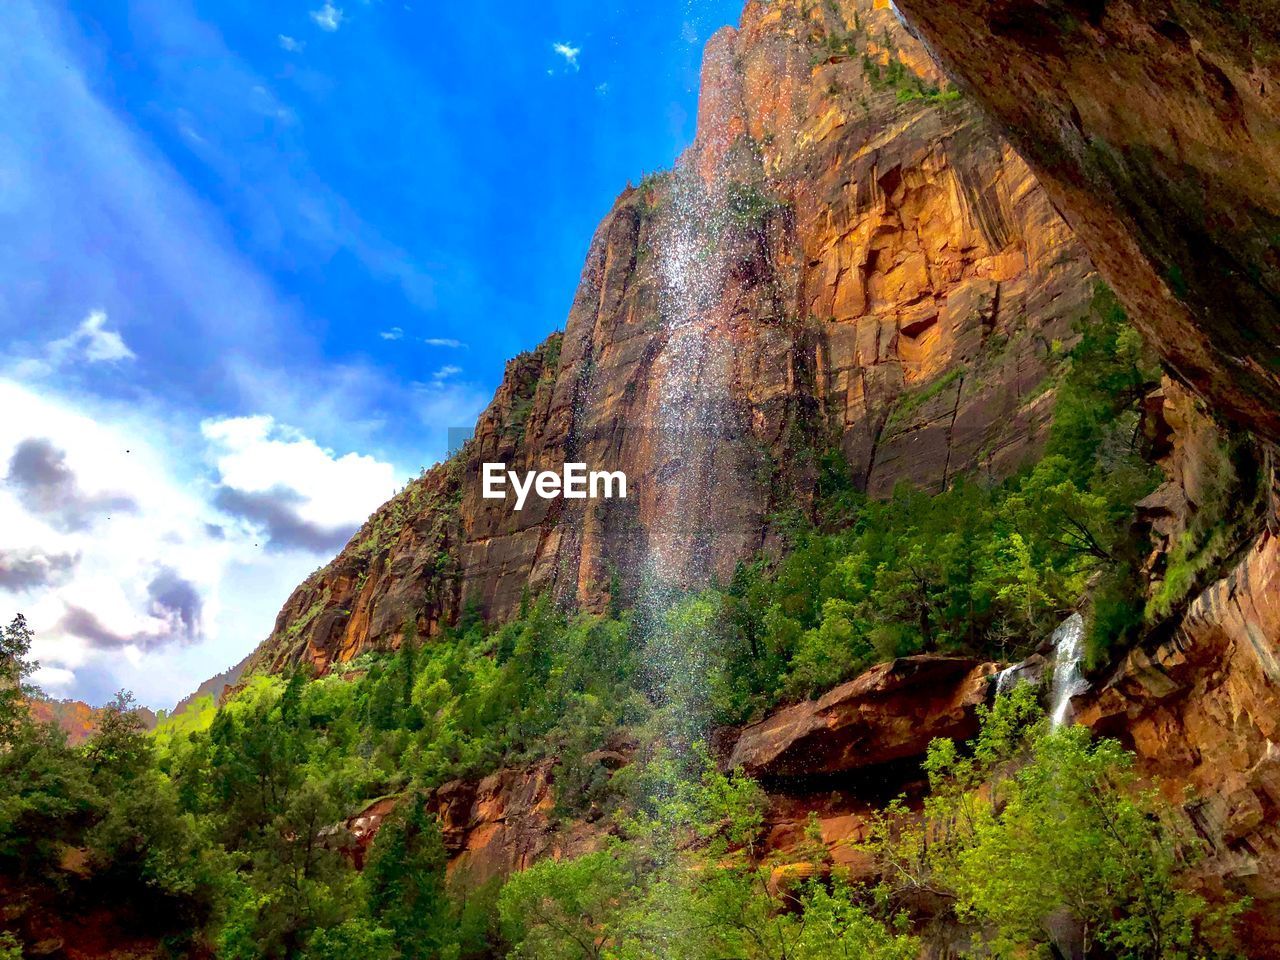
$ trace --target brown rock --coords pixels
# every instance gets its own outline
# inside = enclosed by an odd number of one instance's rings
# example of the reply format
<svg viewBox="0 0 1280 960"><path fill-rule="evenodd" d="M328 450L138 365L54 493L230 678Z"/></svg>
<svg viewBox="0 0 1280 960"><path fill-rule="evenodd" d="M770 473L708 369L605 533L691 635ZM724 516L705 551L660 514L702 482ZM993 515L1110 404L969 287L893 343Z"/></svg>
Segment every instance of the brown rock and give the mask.
<svg viewBox="0 0 1280 960"><path fill-rule="evenodd" d="M1000 121L1128 309L1130 315L1172 365L1218 411L1251 426L1270 441L1280 440L1280 102L1280 18L1273 3L1252 0L1055 0L898 0L898 7L969 92Z"/></svg>
<svg viewBox="0 0 1280 960"><path fill-rule="evenodd" d="M1208 856L1199 868L1208 885L1229 888L1254 898L1248 922L1249 955L1261 957L1280 954L1280 541L1264 532L1232 572L1195 599L1173 638L1150 653L1138 650L1129 654L1106 682L1078 702L1077 720L1118 738L1137 752L1142 773L1160 778L1162 790L1175 802L1184 803L1190 820L1207 845Z"/></svg>
<svg viewBox="0 0 1280 960"><path fill-rule="evenodd" d="M510 618L524 595L550 592L589 610L604 610L614 584L631 600L647 558L659 557L664 577L688 586L730 576L737 562L778 542L768 518L781 507L809 508L814 493L815 453L839 445L859 486L882 496L902 479L938 491L962 474L1007 475L1036 454L1045 435L1051 403L1052 342L1069 338L1092 293L1093 268L1024 164L967 103L940 103L931 93L947 82L886 4L863 0L840 4L748 3L739 28L719 31L707 46L697 140L679 173L624 191L594 236L565 331L509 364L501 387L465 449L381 507L335 560L298 587L250 670L313 662L320 671L369 649L395 648L406 626L427 637L473 603L487 618ZM627 472L630 499L591 502L531 499L523 511L480 497L479 464L498 460L517 470L553 468L569 459ZM682 274L696 290L675 310L670 265L690 211L718 224L711 258Z"/></svg>
<svg viewBox="0 0 1280 960"><path fill-rule="evenodd" d="M878 665L854 680L837 687L818 700L800 703L782 710L742 731L727 764L758 777L797 777L845 772L924 755L933 738L969 739L977 732L976 706L985 702L995 665L966 658L921 655Z"/></svg>
<svg viewBox="0 0 1280 960"><path fill-rule="evenodd" d="M606 829L578 822L560 826L550 816L554 803L551 788L552 762L524 769L505 768L477 782L455 780L438 788L429 807L439 817L449 858L449 876L471 888L528 867L543 857L574 857L595 849Z"/></svg>
<svg viewBox="0 0 1280 960"><path fill-rule="evenodd" d="M74 747L82 745L97 733L101 709L76 700L35 699L28 702L28 711L36 722L57 726L66 734L68 744ZM146 731L154 729L158 721L156 714L147 707L137 707L136 713Z"/></svg>

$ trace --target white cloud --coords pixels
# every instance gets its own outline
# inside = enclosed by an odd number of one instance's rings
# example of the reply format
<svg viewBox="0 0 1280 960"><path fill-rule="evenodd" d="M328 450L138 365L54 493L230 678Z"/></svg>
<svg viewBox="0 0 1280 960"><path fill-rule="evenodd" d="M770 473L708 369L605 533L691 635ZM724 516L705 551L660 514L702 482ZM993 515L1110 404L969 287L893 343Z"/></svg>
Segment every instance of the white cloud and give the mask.
<svg viewBox="0 0 1280 960"><path fill-rule="evenodd" d="M450 364L442 367L434 372L431 377L432 381L436 384L441 384L463 372L463 368L459 366Z"/></svg>
<svg viewBox="0 0 1280 960"><path fill-rule="evenodd" d="M343 11L339 8L334 6L332 2L325 2L321 8L310 12L311 18L316 25L326 32L333 32L337 30L343 21Z"/></svg>
<svg viewBox="0 0 1280 960"><path fill-rule="evenodd" d="M80 363L114 363L136 359L136 355L127 345L118 330L107 329L108 316L103 310L92 310L70 335L50 341L42 348L36 348L24 358L13 363L14 372L25 377L38 378L47 376L60 369Z"/></svg>
<svg viewBox="0 0 1280 960"><path fill-rule="evenodd" d="M278 37L278 43L281 48L287 52L294 53L302 52L306 44L291 36L280 34Z"/></svg>
<svg viewBox="0 0 1280 960"><path fill-rule="evenodd" d="M337 454L266 416L216 419L188 427L131 407L109 407L80 398L72 401L0 378L0 476L8 475L16 450L36 437L59 454L49 483L73 488L84 502L106 504L126 490L132 509L94 511L80 526L59 525L14 483L0 483L0 622L25 612L37 635L35 656L43 665L36 679L50 694L101 702L118 687L132 688L150 706L168 706L208 677L237 661L265 637L286 597L331 551L325 535L350 533L395 487L393 466L357 453ZM272 532L292 538L290 550L271 550ZM307 547L324 542L324 553Z"/></svg>
<svg viewBox="0 0 1280 960"><path fill-rule="evenodd" d="M602 97L607 95L609 91L609 84L606 82L601 82L594 88L597 95Z"/></svg>
<svg viewBox="0 0 1280 960"><path fill-rule="evenodd" d="M396 479L393 465L354 452L339 456L293 428L277 423L270 415L204 420L200 429L208 442L221 487L239 494L219 502L259 504L258 512L239 510L240 515L271 532L270 517L264 512L269 508L286 508L296 526L288 531L300 541L285 546L306 545L308 536L328 530L346 530L347 535L396 490Z"/></svg>
<svg viewBox="0 0 1280 960"><path fill-rule="evenodd" d="M563 58L568 66L576 72L580 69L578 58L581 52L581 47L575 47L566 42L557 42L552 44L552 48L555 53Z"/></svg>
<svg viewBox="0 0 1280 960"><path fill-rule="evenodd" d="M384 340L391 341L396 341L402 339L404 335L403 329L399 327L393 327L388 330L380 332L379 336Z"/></svg>
<svg viewBox="0 0 1280 960"><path fill-rule="evenodd" d="M78 349L83 351L85 359L91 362L112 362L129 359L136 359L136 355L125 343L119 332L105 329L107 314L99 309L91 312L71 336L62 340L54 341L50 346L51 355L69 354Z"/></svg>
<svg viewBox="0 0 1280 960"><path fill-rule="evenodd" d="M421 341L427 345L431 346L455 349L465 349L467 344L459 340L448 338L425 338Z"/></svg>

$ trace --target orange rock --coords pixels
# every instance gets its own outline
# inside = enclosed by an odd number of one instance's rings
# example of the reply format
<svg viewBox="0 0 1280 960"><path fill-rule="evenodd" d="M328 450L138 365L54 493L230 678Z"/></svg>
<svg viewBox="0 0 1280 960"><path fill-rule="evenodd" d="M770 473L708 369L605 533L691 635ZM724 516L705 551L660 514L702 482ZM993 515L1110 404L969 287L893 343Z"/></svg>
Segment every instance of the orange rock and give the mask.
<svg viewBox="0 0 1280 960"><path fill-rule="evenodd" d="M924 755L931 740L941 736L963 741L977 731L976 707L986 700L995 665L965 658L921 655L878 665L853 681L838 686L816 701L803 702L779 711L759 723L744 729L731 752L727 765L758 777L802 777L864 769Z"/></svg>
<svg viewBox="0 0 1280 960"><path fill-rule="evenodd" d="M366 650L394 648L407 623L427 637L472 602L489 618L510 618L524 595L548 592L588 610L605 610L613 586L632 599L646 557L661 553L678 584L694 586L731 576L737 561L774 548L779 536L768 519L781 505L810 505L816 480L812 452L838 443L858 486L882 497L902 479L938 491L962 474L1007 475L1033 456L1045 437L1053 397L1038 390L1054 362L1045 344L1068 339L1092 292L1093 268L1021 161L968 104L907 100L864 71L862 53L903 65L905 90L947 82L889 7L866 0L836 4L748 3L739 28L719 30L707 45L696 142L684 162L717 204L731 188L754 192L759 205L717 237L715 269L703 269L707 301L687 328L670 329L661 261L678 214L671 177L624 191L595 233L564 333L513 362L466 450L379 509L337 558L296 590L254 660L254 670L311 661L321 672ZM479 464L502 461L515 470L554 468L569 459L626 471L632 496L624 502L531 501L522 512L480 496ZM704 433L672 450L662 412L672 390L664 372L681 367L690 332L707 340L704 382L717 399Z"/></svg>
<svg viewBox="0 0 1280 960"><path fill-rule="evenodd" d="M1174 637L1153 651L1133 650L1104 683L1080 701L1077 719L1135 749L1143 774L1158 777L1168 798L1185 806L1188 817L1207 846L1207 857L1198 869L1208 885L1245 893L1254 900L1248 919L1249 956L1280 955L1280 541L1264 532L1229 576L1210 587L1192 603Z"/></svg>
<svg viewBox="0 0 1280 960"><path fill-rule="evenodd" d="M1280 23L1273 3L1193 0L1127 0L1049 3L1038 0L898 0L898 7L971 94L1002 122L1129 311L1185 383L1190 383L1220 413L1251 426L1271 442L1280 440L1280 203Z"/></svg>

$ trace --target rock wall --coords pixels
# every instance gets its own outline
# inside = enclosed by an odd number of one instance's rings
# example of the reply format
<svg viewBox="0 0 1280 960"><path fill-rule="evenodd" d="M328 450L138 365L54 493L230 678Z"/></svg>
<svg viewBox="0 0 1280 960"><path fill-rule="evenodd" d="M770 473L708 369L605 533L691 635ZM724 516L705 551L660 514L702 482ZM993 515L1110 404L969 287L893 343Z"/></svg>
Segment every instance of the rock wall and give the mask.
<svg viewBox="0 0 1280 960"><path fill-rule="evenodd" d="M741 731L727 764L757 778L826 776L923 756L933 738L946 737L961 743L977 734L976 706L987 701L995 665L965 658L921 655L879 664L856 679L837 686L817 700L801 702L778 711Z"/></svg>
<svg viewBox="0 0 1280 960"><path fill-rule="evenodd" d="M275 669L307 659L322 668L370 648L393 646L406 627L427 635L471 605L490 618L510 617L526 593L552 592L589 609L602 609L615 591L630 601L646 558L662 552L665 578L693 585L774 544L770 513L811 503L818 454L839 447L859 487L883 496L900 480L939 490L961 474L1006 475L1036 453L1048 425L1055 341L1069 341L1092 293L1093 268L1023 163L965 100L956 98L925 51L880 0L815 5L749 2L738 29L723 28L707 44L696 142L674 172L625 190L595 233L564 333L509 364L504 381L467 447L381 508L333 562L312 576L289 600L251 669ZM627 472L629 499L578 502L531 498L522 511L480 497L479 464L497 460L516 470L555 468L567 460Z"/></svg>
<svg viewBox="0 0 1280 960"><path fill-rule="evenodd" d="M1228 576L1212 585L1193 602L1173 637L1153 650L1131 652L1104 683L1077 703L1077 720L1106 735L1115 736L1137 753L1143 774L1159 777L1163 791L1175 802L1186 802L1187 813L1209 852L1200 869L1210 886L1226 885L1254 899L1248 925L1251 956L1280 956L1280 540L1263 532Z"/></svg>
<svg viewBox="0 0 1280 960"><path fill-rule="evenodd" d="M997 117L1135 319L1177 372L1220 412L1250 426L1271 442L1280 439L1280 96L1280 8L1266 0L896 0L899 8L972 95Z"/></svg>
<svg viewBox="0 0 1280 960"><path fill-rule="evenodd" d="M28 710L33 719L40 723L56 725L66 736L68 744L74 747L82 745L97 733L102 709L77 700L36 699L28 702ZM156 714L147 707L137 707L136 714L146 731L154 729L158 721Z"/></svg>

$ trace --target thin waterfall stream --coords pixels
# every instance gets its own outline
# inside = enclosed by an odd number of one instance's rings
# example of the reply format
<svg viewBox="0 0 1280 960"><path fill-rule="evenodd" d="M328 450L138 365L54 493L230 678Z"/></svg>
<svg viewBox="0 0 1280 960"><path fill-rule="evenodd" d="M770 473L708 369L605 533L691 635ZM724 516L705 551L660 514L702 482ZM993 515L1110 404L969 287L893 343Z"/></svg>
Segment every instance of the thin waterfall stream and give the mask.
<svg viewBox="0 0 1280 960"><path fill-rule="evenodd" d="M1049 711L1051 727L1057 730L1070 719L1072 712L1072 698L1086 691L1089 685L1083 674L1083 664L1085 653L1085 639L1084 622L1082 617L1077 611L1057 628L1051 638L1054 655L1054 664Z"/></svg>

